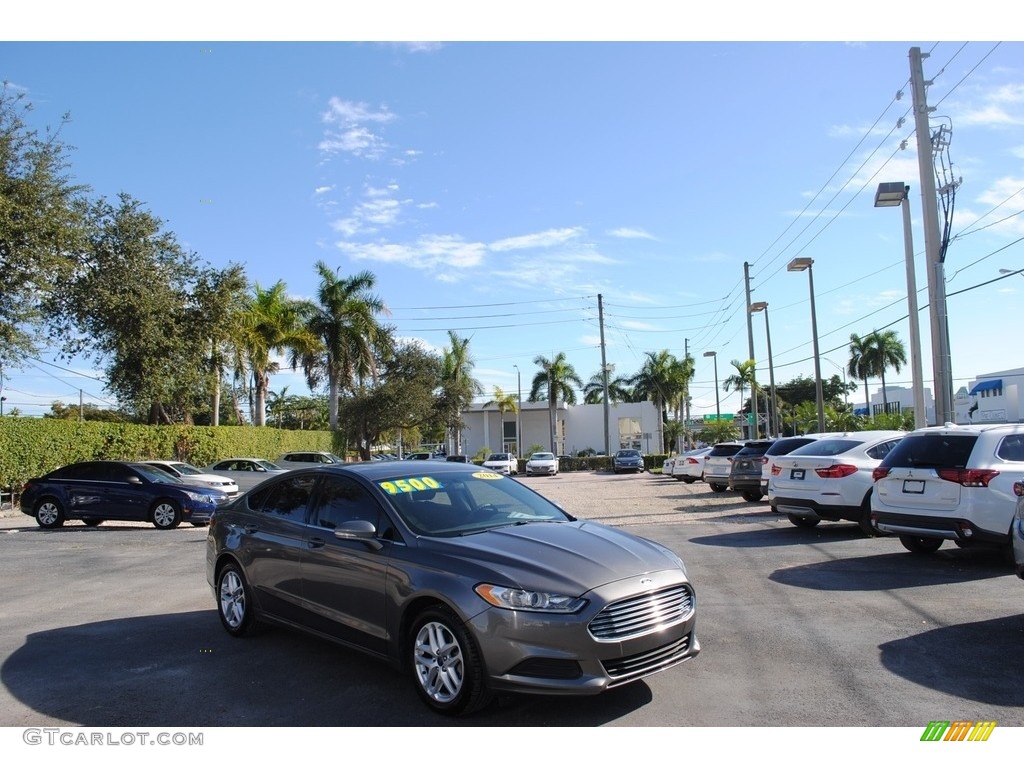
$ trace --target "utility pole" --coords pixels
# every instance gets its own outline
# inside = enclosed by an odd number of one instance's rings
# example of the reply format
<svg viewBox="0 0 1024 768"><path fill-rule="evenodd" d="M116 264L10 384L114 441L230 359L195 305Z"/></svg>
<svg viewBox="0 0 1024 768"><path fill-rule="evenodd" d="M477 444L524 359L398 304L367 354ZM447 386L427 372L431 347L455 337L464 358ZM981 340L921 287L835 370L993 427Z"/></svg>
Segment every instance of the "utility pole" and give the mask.
<svg viewBox="0 0 1024 768"><path fill-rule="evenodd" d="M912 47L909 54L921 192L929 303L931 345L933 364L936 425L955 421L952 386L951 359L949 345L944 268L940 251L941 240L938 216L932 145L928 116L934 109L927 106L926 87L933 82L924 80L922 62L929 54L922 54L920 47Z"/></svg>
<svg viewBox="0 0 1024 768"><path fill-rule="evenodd" d="M603 308L603 299L602 294L598 294L599 323L600 335L601 357L601 366L603 389L603 414L604 436L604 452L605 456L610 456L609 415L610 406L609 403L609 393L608 366L606 360L606 350L604 329Z"/></svg>
<svg viewBox="0 0 1024 768"><path fill-rule="evenodd" d="M749 263L744 261L744 276L746 303L746 319L748 338L748 360L755 361L755 355L750 307L751 303L750 288ZM759 432L759 418L756 393L753 388L752 382L751 400L752 414L752 428L747 434L750 439L756 439ZM753 378L756 382L756 369L752 369ZM743 402L739 405L742 411Z"/></svg>
<svg viewBox="0 0 1024 768"><path fill-rule="evenodd" d="M689 434L690 412L689 378L688 377L684 391L684 449L688 450L691 445ZM684 338L684 366L689 359L688 344L688 338Z"/></svg>

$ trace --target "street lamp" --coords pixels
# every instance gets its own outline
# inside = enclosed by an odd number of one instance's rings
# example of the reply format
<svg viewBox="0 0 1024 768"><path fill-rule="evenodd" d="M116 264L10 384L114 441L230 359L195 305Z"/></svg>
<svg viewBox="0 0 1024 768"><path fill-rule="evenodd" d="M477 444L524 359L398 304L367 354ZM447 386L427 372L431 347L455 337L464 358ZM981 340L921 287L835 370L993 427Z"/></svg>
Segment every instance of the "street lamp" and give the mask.
<svg viewBox="0 0 1024 768"><path fill-rule="evenodd" d="M517 419L516 450L517 456L521 456L523 450L522 445L521 422L522 415L521 412L522 408L521 393L521 372L517 365L514 364L517 374L517 387L518 391L517 398Z"/></svg>
<svg viewBox="0 0 1024 768"><path fill-rule="evenodd" d="M755 302L750 305L749 310L751 314L764 311L767 342L767 349L769 368L769 378L772 395L772 407L770 412L767 417L768 425L767 423L768 434L772 435L772 417L773 413L776 430L775 434L781 435L781 431L778 427L778 414L777 393L775 387L772 350L768 312L768 302Z"/></svg>
<svg viewBox="0 0 1024 768"><path fill-rule="evenodd" d="M0 396L0 417L4 416L3 415L3 403L8 399L4 396Z"/></svg>
<svg viewBox="0 0 1024 768"><path fill-rule="evenodd" d="M1014 270L1003 268L1001 268L998 270L1000 274L1008 275L1015 274L1024 277L1024 270Z"/></svg>
<svg viewBox="0 0 1024 768"><path fill-rule="evenodd" d="M909 199L909 186L901 182L879 183L874 202L874 207L894 207L898 205L902 208L909 318L911 363L915 429L926 426L926 407L924 392L917 292Z"/></svg>
<svg viewBox="0 0 1024 768"><path fill-rule="evenodd" d="M818 338L813 280L813 259L806 257L798 257L791 260L786 269L792 272L808 271L813 345L814 368L816 384L816 401L818 425L818 432L825 432L823 391L821 377Z"/></svg>
<svg viewBox="0 0 1024 768"><path fill-rule="evenodd" d="M716 424L720 419L721 415L718 385L717 362L717 355L715 351L708 351L703 354L704 357L711 357L714 361L714 376L715 384L716 406Z"/></svg>

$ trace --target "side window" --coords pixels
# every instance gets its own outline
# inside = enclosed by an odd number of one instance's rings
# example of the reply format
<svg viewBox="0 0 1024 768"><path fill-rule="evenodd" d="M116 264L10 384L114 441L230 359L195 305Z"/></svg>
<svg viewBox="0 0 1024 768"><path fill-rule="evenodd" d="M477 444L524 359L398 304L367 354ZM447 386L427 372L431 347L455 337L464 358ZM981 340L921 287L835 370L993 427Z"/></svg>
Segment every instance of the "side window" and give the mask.
<svg viewBox="0 0 1024 768"><path fill-rule="evenodd" d="M872 458L880 460L885 458L885 457L892 449L896 445L898 441L890 441L879 444L866 452Z"/></svg>
<svg viewBox="0 0 1024 768"><path fill-rule="evenodd" d="M337 477L329 477L324 479L314 510L311 522L316 526L333 529L345 523L357 520L369 521L379 530L381 511L376 502L362 486L349 478Z"/></svg>
<svg viewBox="0 0 1024 768"><path fill-rule="evenodd" d="M1017 434L1015 435L1010 435L1004 438L995 454L1000 458L1009 461L1024 461L1024 435Z"/></svg>
<svg viewBox="0 0 1024 768"><path fill-rule="evenodd" d="M306 509L308 505L316 479L314 475L303 475L286 479L261 492L258 497L251 500L250 507L256 511L268 516L300 522L304 522Z"/></svg>

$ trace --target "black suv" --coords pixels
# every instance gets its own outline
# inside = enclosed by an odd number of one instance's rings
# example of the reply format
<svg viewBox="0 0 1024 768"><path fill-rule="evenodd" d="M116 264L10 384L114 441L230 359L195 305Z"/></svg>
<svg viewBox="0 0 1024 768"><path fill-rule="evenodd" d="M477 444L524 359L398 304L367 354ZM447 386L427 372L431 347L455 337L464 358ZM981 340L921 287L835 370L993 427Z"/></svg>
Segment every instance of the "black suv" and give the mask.
<svg viewBox="0 0 1024 768"><path fill-rule="evenodd" d="M743 499L749 502L759 502L764 496L766 492L761 489L762 458L776 441L772 439L748 441L732 458L728 482L729 490L740 492Z"/></svg>

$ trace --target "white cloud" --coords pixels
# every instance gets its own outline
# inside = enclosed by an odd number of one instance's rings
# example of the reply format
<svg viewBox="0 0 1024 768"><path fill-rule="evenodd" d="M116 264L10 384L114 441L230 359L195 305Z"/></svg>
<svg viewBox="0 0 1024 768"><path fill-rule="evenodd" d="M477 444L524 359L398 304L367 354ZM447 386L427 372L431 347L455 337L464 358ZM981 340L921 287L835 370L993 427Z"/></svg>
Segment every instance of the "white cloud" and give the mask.
<svg viewBox="0 0 1024 768"><path fill-rule="evenodd" d="M322 186L318 187L314 190L314 194L321 195L330 191L335 187L332 185L328 186Z"/></svg>
<svg viewBox="0 0 1024 768"><path fill-rule="evenodd" d="M347 153L376 160L388 146L384 140L370 129L367 124L388 124L398 117L386 108L374 109L363 103L349 102L333 96L329 101L327 111L322 114L322 121L329 126L317 148L328 154Z"/></svg>
<svg viewBox="0 0 1024 768"><path fill-rule="evenodd" d="M467 242L455 236L426 236L413 244L377 243L358 244L346 242L337 242L335 246L355 260L362 260L401 264L421 270L462 269L473 267L482 263L487 248L484 244Z"/></svg>
<svg viewBox="0 0 1024 768"><path fill-rule="evenodd" d="M656 238L644 230L639 228L623 227L607 231L610 236L629 239L643 239L656 240Z"/></svg>
<svg viewBox="0 0 1024 768"><path fill-rule="evenodd" d="M502 239L490 244L489 249L497 252L516 250L522 250L536 248L545 248L559 245L579 237L582 233L582 229L578 227L555 229L533 234Z"/></svg>

